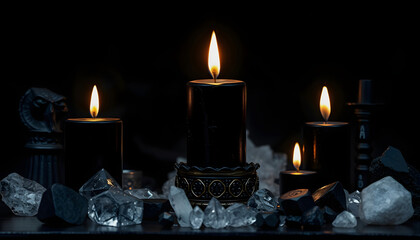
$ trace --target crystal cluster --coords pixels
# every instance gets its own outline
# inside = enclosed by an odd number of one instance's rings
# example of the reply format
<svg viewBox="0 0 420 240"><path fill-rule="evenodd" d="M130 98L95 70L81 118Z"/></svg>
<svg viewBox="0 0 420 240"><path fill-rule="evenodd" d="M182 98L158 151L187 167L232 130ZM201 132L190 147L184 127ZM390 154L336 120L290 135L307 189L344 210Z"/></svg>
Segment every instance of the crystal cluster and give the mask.
<svg viewBox="0 0 420 240"><path fill-rule="evenodd" d="M46 190L43 186L36 182L25 178L16 173L12 173L0 181L0 193L2 197L2 201L11 209L14 214L21 216L35 216L38 212L38 210L43 194Z"/></svg>
<svg viewBox="0 0 420 240"><path fill-rule="evenodd" d="M260 183L259 187L268 189L277 196L280 194L278 185L275 183L278 178L281 171L285 170L287 162L287 158L286 154L275 154L269 145L257 146L253 143L249 137L249 133L247 130L246 147L246 158L248 162L259 163L260 167L257 171Z"/></svg>
<svg viewBox="0 0 420 240"><path fill-rule="evenodd" d="M143 202L139 199L125 193L121 189L115 188L110 188L110 189L95 196L90 199L88 205L88 215L90 219L97 223L101 225L112 226L116 227L136 224L140 224L142 222L143 210Z"/></svg>
<svg viewBox="0 0 420 240"><path fill-rule="evenodd" d="M204 212L204 219L203 224L207 227L218 229L223 228L228 226L230 217L229 216L227 211L226 210L220 203L216 198L212 198L209 202Z"/></svg>
<svg viewBox="0 0 420 240"><path fill-rule="evenodd" d="M135 197L123 192L123 190L111 175L106 170L102 169L84 184L79 190L80 194L89 199L88 206L88 215L91 220L101 225L112 226L116 227L130 225L139 224L142 222L143 214L143 201Z"/></svg>
<svg viewBox="0 0 420 240"><path fill-rule="evenodd" d="M249 199L247 205L250 207L255 208L259 211L275 211L277 207L277 201L274 196L273 193L266 189L260 189L254 193Z"/></svg>

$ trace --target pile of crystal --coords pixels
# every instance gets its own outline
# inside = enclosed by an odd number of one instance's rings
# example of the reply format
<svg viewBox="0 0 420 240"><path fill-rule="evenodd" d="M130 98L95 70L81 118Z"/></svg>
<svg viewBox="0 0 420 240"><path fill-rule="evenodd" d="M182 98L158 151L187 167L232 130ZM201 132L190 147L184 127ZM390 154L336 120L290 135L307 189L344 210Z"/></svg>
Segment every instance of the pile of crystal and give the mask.
<svg viewBox="0 0 420 240"><path fill-rule="evenodd" d="M203 225L208 228L222 229L229 226L234 227L238 227L250 225L254 223L256 214L257 211L243 204L236 203L225 209L215 197L211 199L204 211L199 207L197 206L193 209L183 189L172 186L169 195L169 200L178 220L179 225L182 227L190 227L194 229L200 229Z"/></svg>
<svg viewBox="0 0 420 240"><path fill-rule="evenodd" d="M280 194L278 185L275 183L278 178L281 171L285 170L287 163L287 155L283 153L281 154L275 153L269 145L256 146L249 137L249 130L246 133L246 156L247 162L251 162L258 163L260 167L257 172L259 179L259 188L265 188L271 191L274 195L278 196Z"/></svg>
<svg viewBox="0 0 420 240"><path fill-rule="evenodd" d="M383 225L397 225L405 222L413 216L414 210L412 204L412 200L411 193L405 189L402 185L391 177L389 176L373 183L362 190L361 195L361 204L359 214L362 221L368 224Z"/></svg>
<svg viewBox="0 0 420 240"><path fill-rule="evenodd" d="M38 210L43 194L46 190L43 186L36 182L25 178L16 173L12 173L0 181L0 193L2 197L2 201L11 209L14 214L21 216L33 216L37 214Z"/></svg>
<svg viewBox="0 0 420 240"><path fill-rule="evenodd" d="M139 224L142 222L143 212L143 201L135 197L123 192L120 186L108 172L102 169L82 186L79 191L82 195L89 199L88 206L88 215L91 220L101 225L116 227Z"/></svg>

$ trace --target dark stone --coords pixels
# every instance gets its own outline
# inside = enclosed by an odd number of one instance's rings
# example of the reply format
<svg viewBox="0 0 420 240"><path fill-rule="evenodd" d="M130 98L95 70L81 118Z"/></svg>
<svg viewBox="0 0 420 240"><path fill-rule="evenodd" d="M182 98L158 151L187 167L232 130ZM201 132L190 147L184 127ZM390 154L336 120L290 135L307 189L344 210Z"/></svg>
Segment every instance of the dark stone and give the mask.
<svg viewBox="0 0 420 240"><path fill-rule="evenodd" d="M320 188L313 193L312 196L314 200L316 205L322 208L326 206L339 213L347 209L346 200L346 196L343 187L341 183L337 181L337 182L332 183Z"/></svg>
<svg viewBox="0 0 420 240"><path fill-rule="evenodd" d="M287 215L285 223L288 228L301 228L302 224L302 216Z"/></svg>
<svg viewBox="0 0 420 240"><path fill-rule="evenodd" d="M288 192L280 196L279 200L282 209L286 215L300 216L306 211L310 209L315 206L315 204L311 194L310 193L308 189L297 189Z"/></svg>
<svg viewBox="0 0 420 240"><path fill-rule="evenodd" d="M255 223L258 228L265 229L276 229L279 225L280 221L279 216L276 212L258 212L256 216L256 221Z"/></svg>
<svg viewBox="0 0 420 240"><path fill-rule="evenodd" d="M87 200L82 196L78 193L71 189L63 185L57 183L54 184L44 192L39 208L37 218L41 221L48 224L55 225L66 223L70 224L79 225L83 223L86 217L88 207Z"/></svg>
<svg viewBox="0 0 420 240"><path fill-rule="evenodd" d="M164 212L160 214L158 218L158 222L166 229L171 228L174 223L175 218L174 218L173 214L172 214L168 212Z"/></svg>
<svg viewBox="0 0 420 240"><path fill-rule="evenodd" d="M387 170L387 174L388 173L395 172L403 173L407 173L409 172L407 163L406 163L404 158L400 151L397 149L391 146L389 146L383 153L381 156L373 160L371 164L370 169L371 172L377 170L381 169L382 170Z"/></svg>
<svg viewBox="0 0 420 240"><path fill-rule="evenodd" d="M338 213L331 209L330 207L326 206L321 210L323 210L323 214L325 222L328 223L332 223L335 219L338 214Z"/></svg>
<svg viewBox="0 0 420 240"><path fill-rule="evenodd" d="M323 224L325 223L324 216L323 217L324 212L317 206L314 206L314 207L305 212L302 216L302 224L304 228L305 229L316 230L320 229Z"/></svg>
<svg viewBox="0 0 420 240"><path fill-rule="evenodd" d="M168 199L142 199L144 206L143 215L143 219L148 220L158 220L160 214L164 212L168 212L172 210L171 206Z"/></svg>
<svg viewBox="0 0 420 240"><path fill-rule="evenodd" d="M392 177L404 186L407 190L411 192L413 205L415 211L414 216L416 218L420 218L420 172L409 164L407 164L403 156L399 150L391 146L389 146L384 152L381 156L373 160L371 164L369 169L370 173L370 181L373 182L377 181L387 176L391 176Z"/></svg>

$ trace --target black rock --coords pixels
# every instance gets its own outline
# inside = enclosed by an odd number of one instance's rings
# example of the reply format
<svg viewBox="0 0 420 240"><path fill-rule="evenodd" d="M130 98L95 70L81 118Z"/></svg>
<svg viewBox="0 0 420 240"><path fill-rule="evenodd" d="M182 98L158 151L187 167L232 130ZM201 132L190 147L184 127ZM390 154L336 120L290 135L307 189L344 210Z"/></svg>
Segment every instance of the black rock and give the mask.
<svg viewBox="0 0 420 240"><path fill-rule="evenodd" d="M297 189L288 192L280 196L279 201L282 209L286 215L299 216L300 216L306 211L310 209L315 206L314 200L308 189Z"/></svg>
<svg viewBox="0 0 420 240"><path fill-rule="evenodd" d="M79 225L83 223L86 217L88 208L87 200L82 196L78 193L71 189L63 185L57 183L54 184L44 192L38 211L37 218L41 221L48 224L53 224L55 225L65 223Z"/></svg>
<svg viewBox="0 0 420 240"><path fill-rule="evenodd" d="M265 229L276 229L279 225L280 221L279 216L276 212L258 212L256 216L256 221L255 223L258 228Z"/></svg>
<svg viewBox="0 0 420 240"><path fill-rule="evenodd" d="M168 212L172 210L168 199L142 199L144 208L143 213L143 219L148 220L158 220L160 214L164 212Z"/></svg>
<svg viewBox="0 0 420 240"><path fill-rule="evenodd" d="M164 212L159 215L158 220L159 224L163 226L165 228L171 228L174 223L175 218L174 218L173 214L172 214L168 212Z"/></svg>
<svg viewBox="0 0 420 240"><path fill-rule="evenodd" d="M323 213L324 219L326 223L332 223L335 219L338 214L338 213L333 210L330 207L326 206L322 209Z"/></svg>
<svg viewBox="0 0 420 240"><path fill-rule="evenodd" d="M383 176L387 176L393 172L403 173L407 173L409 172L407 163L406 162L403 156L399 150L391 146L389 146L383 153L381 156L373 160L371 164L370 169L371 172L375 172L375 170L386 170L386 172L382 172L382 174L388 174Z"/></svg>
<svg viewBox="0 0 420 240"><path fill-rule="evenodd" d="M332 183L320 188L317 190L312 194L313 200L314 200L316 205L322 208L326 206L339 213L347 209L346 200L346 196L343 187L341 183L337 181L337 182Z"/></svg>
<svg viewBox="0 0 420 240"><path fill-rule="evenodd" d="M302 216L298 216L288 215L286 217L285 223L288 228L301 228L302 224Z"/></svg>
<svg viewBox="0 0 420 240"><path fill-rule="evenodd" d="M320 229L321 227L325 222L324 217L324 213L318 206L314 206L314 207L305 212L302 216L302 224L305 230L306 229L311 229L315 230L316 229Z"/></svg>

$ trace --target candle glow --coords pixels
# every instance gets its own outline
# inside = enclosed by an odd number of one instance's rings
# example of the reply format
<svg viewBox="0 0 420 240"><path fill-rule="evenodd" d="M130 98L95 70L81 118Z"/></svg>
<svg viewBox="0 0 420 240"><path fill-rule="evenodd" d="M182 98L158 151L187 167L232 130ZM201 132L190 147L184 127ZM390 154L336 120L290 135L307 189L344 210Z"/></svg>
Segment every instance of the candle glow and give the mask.
<svg viewBox="0 0 420 240"><path fill-rule="evenodd" d="M293 156L293 164L297 171L299 172L299 168L301 164L301 158L300 147L298 142L296 142L294 147Z"/></svg>
<svg viewBox="0 0 420 240"><path fill-rule="evenodd" d="M322 90L322 91L320 99L320 108L321 114L324 119L325 122L327 122L330 115L331 109L329 96L328 91L326 86L324 86Z"/></svg>
<svg viewBox="0 0 420 240"><path fill-rule="evenodd" d="M219 54L216 36L214 31L213 30L209 48L208 61L208 67L211 74L215 82L220 72L220 63Z"/></svg>
<svg viewBox="0 0 420 240"><path fill-rule="evenodd" d="M90 113L92 117L92 118L96 118L98 114L99 110L99 98L97 89L96 85L94 85L91 96L90 107Z"/></svg>

